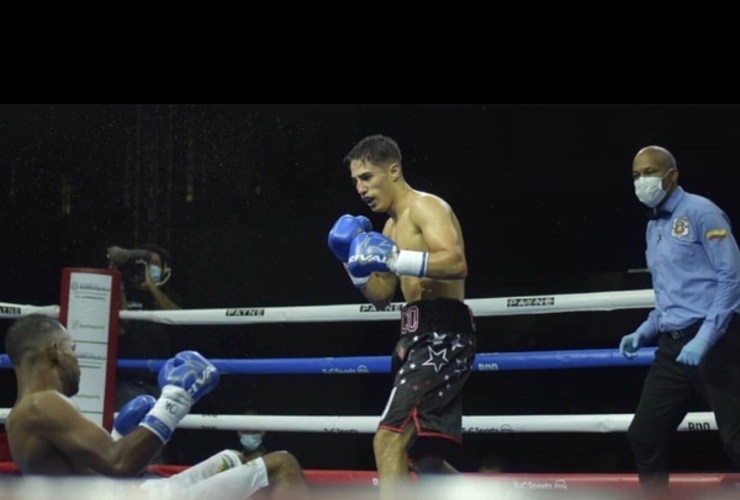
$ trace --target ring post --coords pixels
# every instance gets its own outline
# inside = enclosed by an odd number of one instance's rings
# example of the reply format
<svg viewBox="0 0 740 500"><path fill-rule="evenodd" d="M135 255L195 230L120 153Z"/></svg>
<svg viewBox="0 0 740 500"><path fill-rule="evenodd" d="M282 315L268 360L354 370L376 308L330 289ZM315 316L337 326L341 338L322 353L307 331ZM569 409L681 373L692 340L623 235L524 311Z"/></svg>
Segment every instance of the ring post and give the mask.
<svg viewBox="0 0 740 500"><path fill-rule="evenodd" d="M60 322L65 326L76 343L76 354L80 364L81 376L79 391L73 398L86 417L102 426L108 431L112 430L114 410L116 363L119 326L118 317L120 298L121 277L119 271L112 269L78 268L63 268L62 275L60 302Z"/></svg>

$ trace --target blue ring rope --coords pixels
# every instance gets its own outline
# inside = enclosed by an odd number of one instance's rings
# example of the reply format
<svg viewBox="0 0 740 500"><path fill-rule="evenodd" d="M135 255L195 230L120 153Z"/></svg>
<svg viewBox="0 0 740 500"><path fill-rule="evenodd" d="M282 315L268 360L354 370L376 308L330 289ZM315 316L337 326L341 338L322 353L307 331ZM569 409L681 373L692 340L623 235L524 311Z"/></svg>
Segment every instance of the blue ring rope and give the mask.
<svg viewBox="0 0 740 500"><path fill-rule="evenodd" d="M543 370L648 365L653 361L656 348L643 348L638 351L635 358L628 360L615 349L574 350L492 353L478 353L474 360L473 371ZM223 374L337 374L360 373L389 373L391 368L391 356L364 356L358 357L290 358L258 359L209 359ZM147 369L156 373L166 360L160 359L118 359L117 366L122 369ZM0 357L0 368L12 368L8 355L3 354Z"/></svg>

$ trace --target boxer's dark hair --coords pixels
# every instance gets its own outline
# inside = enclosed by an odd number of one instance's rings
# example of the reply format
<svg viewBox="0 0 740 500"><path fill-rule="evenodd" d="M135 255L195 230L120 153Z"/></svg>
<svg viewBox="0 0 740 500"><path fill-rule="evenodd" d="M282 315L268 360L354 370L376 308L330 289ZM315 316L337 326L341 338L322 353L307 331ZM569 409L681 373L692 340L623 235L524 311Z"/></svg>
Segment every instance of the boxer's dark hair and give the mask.
<svg viewBox="0 0 740 500"><path fill-rule="evenodd" d="M23 363L26 358L37 351L44 341L58 334L62 329L61 325L56 319L40 314L31 314L21 317L14 321L9 328L5 340L5 350L14 366L18 366Z"/></svg>
<svg viewBox="0 0 740 500"><path fill-rule="evenodd" d="M402 163L402 155L398 145L392 138L379 134L368 136L357 143L345 157L342 162L349 167L350 163L355 160L370 163L377 166L386 166L395 163Z"/></svg>

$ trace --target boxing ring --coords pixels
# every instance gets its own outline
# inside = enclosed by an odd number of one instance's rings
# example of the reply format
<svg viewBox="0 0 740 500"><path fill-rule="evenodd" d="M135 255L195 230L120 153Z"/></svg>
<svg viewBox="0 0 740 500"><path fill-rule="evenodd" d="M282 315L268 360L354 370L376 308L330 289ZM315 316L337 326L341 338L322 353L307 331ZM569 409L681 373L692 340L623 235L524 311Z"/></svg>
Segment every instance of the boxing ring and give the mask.
<svg viewBox="0 0 740 500"><path fill-rule="evenodd" d="M245 325L282 323L398 321L402 303L395 303L380 311L367 304L279 307L242 307L222 309L198 309L167 311L119 311L121 320L158 322L169 325ZM594 498L593 492L598 490L601 498L625 498L639 488L636 474L559 474L464 473L460 479L476 485L477 490L466 492L467 498L490 498L493 491L506 491L506 498L537 498L541 495L567 491L573 495L583 492L585 498ZM636 290L577 294L469 299L465 301L476 317L611 311L622 309L649 309L655 306L653 290ZM375 415L361 416L333 415L216 415L198 414L196 410L181 421L179 427L203 430L243 430L322 433L374 433L380 417ZM516 370L541 370L650 365L656 348L642 348L634 360L626 360L616 348L528 352L494 352L476 354L472 372ZM626 433L633 414L591 414L587 415L464 415L463 420L464 433ZM362 374L369 376L391 372L391 356L354 356L348 357L249 359L210 359L223 374L237 375L270 374ZM740 473L673 473L671 477L672 499L679 493L719 492L740 490ZM360 498L366 488L371 490L378 484L376 471L319 470L307 468L305 472L308 484L324 488L352 488L354 497ZM15 318L34 312L59 318L59 306L40 306L0 303L0 318ZM694 412L688 414L678 428L678 432L718 430L712 412ZM117 366L122 369L144 368L156 372L163 363L164 359L118 359ZM181 470L186 466L160 465L149 468L162 476L168 476ZM0 477L13 475L18 471L12 462L0 463ZM11 368L8 356L1 354L0 368ZM4 422L10 408L0 408L0 422ZM444 498L427 494L424 498Z"/></svg>

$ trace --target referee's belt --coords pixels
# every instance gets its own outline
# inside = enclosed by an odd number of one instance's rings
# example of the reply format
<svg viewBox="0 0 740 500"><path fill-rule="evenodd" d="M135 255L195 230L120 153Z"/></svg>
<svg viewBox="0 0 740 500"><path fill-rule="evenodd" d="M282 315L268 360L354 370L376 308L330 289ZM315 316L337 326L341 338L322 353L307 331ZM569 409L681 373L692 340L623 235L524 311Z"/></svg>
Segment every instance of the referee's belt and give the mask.
<svg viewBox="0 0 740 500"><path fill-rule="evenodd" d="M697 334L703 322L699 321L685 328L681 329L674 330L663 332L669 335L672 339L677 340L692 337Z"/></svg>

